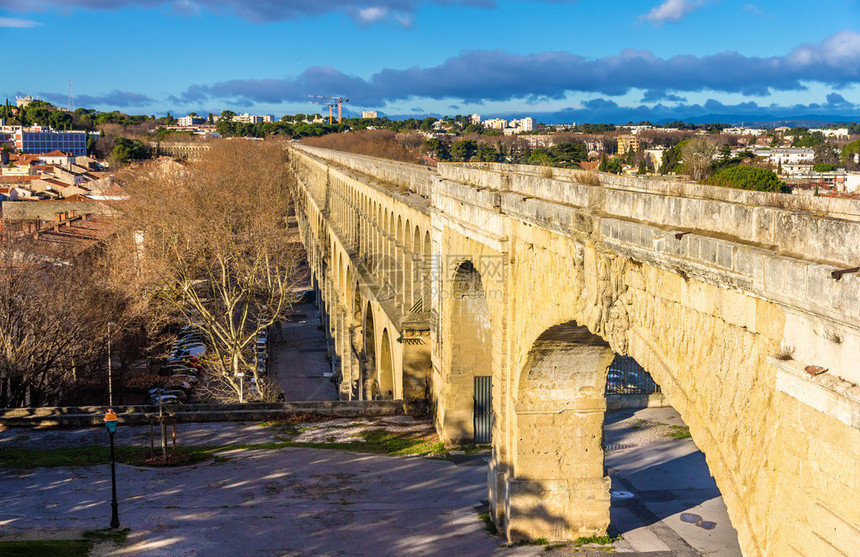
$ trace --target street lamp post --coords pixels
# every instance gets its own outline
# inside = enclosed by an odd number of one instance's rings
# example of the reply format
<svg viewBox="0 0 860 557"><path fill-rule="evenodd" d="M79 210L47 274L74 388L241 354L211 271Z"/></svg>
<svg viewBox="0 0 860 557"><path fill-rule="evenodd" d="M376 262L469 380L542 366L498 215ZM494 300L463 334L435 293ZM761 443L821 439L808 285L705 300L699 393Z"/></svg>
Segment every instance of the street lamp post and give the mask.
<svg viewBox="0 0 860 557"><path fill-rule="evenodd" d="M112 511L110 524L110 528L118 528L120 525L118 514L118 508L116 484L115 458L114 445L114 435L117 429L118 418L112 409L108 409L104 418L105 425L110 437L111 476L112 484L112 498L111 503Z"/></svg>
<svg viewBox="0 0 860 557"><path fill-rule="evenodd" d="M109 406L113 406L112 393L112 368L111 345L111 327L116 324L112 322L108 322L107 326L108 328L107 349L108 377L109 399ZM114 428L115 431L115 425Z"/></svg>

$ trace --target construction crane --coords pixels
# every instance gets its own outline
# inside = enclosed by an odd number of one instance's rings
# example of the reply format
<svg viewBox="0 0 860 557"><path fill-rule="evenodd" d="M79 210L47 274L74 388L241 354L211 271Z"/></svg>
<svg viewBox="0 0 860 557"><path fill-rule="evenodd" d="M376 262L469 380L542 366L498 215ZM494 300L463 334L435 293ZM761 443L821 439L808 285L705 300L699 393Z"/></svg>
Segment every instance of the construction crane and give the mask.
<svg viewBox="0 0 860 557"><path fill-rule="evenodd" d="M317 101L310 101L311 103L326 106L330 107L329 108L329 124L331 125L333 122L333 103L329 102Z"/></svg>
<svg viewBox="0 0 860 557"><path fill-rule="evenodd" d="M342 103L349 102L349 98L337 96L309 95L307 96L310 98L325 99L329 99L330 103L315 101L310 101L316 104L329 104L330 110L330 125L332 122L332 108L335 101L337 102L338 110L338 123L341 123L342 119Z"/></svg>

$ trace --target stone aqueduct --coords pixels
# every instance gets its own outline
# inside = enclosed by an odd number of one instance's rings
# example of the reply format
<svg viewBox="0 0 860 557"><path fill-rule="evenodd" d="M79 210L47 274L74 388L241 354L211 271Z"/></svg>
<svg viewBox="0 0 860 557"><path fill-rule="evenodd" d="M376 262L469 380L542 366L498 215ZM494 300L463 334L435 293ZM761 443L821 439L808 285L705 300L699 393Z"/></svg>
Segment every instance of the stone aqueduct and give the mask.
<svg viewBox="0 0 860 557"><path fill-rule="evenodd" d="M491 164L442 164L436 169L293 145L289 153L296 176L299 222L329 336L334 369L343 398L394 398L414 407L430 402L440 435L448 442L472 441L475 377L492 377L492 459L487 476L491 515L510 539L568 539L605 532L609 522L609 480L604 471L602 437L606 369L615 352L630 355L647 369L690 428L721 491L745 555L855 555L860 540L860 275L850 269L860 265L860 203L844 200L750 192L653 179L621 177L570 170ZM814 377L804 370L815 365L829 370Z"/></svg>

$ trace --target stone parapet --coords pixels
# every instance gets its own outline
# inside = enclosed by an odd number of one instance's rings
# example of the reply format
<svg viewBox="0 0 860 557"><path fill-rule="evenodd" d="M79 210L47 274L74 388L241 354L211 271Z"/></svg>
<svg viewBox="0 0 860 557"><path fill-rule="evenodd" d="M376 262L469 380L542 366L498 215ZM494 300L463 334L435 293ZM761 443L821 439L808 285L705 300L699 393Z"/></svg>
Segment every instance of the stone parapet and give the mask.
<svg viewBox="0 0 860 557"><path fill-rule="evenodd" d="M429 196L432 190L432 183L437 174L434 168L387 160L372 157L297 144L293 144L291 148L331 161L385 182L403 187L419 194Z"/></svg>

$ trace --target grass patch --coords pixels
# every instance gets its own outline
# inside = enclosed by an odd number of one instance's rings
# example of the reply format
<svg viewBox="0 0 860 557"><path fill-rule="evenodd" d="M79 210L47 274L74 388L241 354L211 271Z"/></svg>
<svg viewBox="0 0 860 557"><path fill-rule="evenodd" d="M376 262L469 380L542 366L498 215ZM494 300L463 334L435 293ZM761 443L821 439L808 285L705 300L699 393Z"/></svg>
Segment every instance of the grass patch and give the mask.
<svg viewBox="0 0 860 557"><path fill-rule="evenodd" d="M365 441L362 445L366 445L367 451L394 456L417 455L438 455L447 453L443 443L439 442L435 443L422 439L391 433L383 429L369 429L359 434Z"/></svg>
<svg viewBox="0 0 860 557"><path fill-rule="evenodd" d="M448 455L443 443L388 432L383 429L369 429L360 433L365 442L336 442L322 443L283 441L264 443L235 444L220 446L177 446L175 457L170 454L167 464L162 463L160 452L156 448L155 459L149 459L150 447L115 447L116 461L127 465L161 467L184 466L212 460L219 464L229 461L229 458L218 453L237 450L275 450L289 447L353 451L392 456L405 456L409 455L443 457ZM109 446L86 446L65 449L13 449L0 452L0 468L21 469L60 467L93 466L110 463Z"/></svg>
<svg viewBox="0 0 860 557"><path fill-rule="evenodd" d="M590 544L605 546L608 546L622 539L621 535L603 535L601 536L595 536L581 537L573 541L573 544L577 547Z"/></svg>
<svg viewBox="0 0 860 557"><path fill-rule="evenodd" d="M494 535L498 535L498 530L489 513L479 513L478 518L484 522L484 528L489 534Z"/></svg>
<svg viewBox="0 0 860 557"><path fill-rule="evenodd" d="M475 454L483 452L492 450L492 444L464 444L452 448L452 450L461 451L466 454Z"/></svg>
<svg viewBox="0 0 860 557"><path fill-rule="evenodd" d="M677 439L681 439L690 438L691 436L688 426L681 426L674 425L670 426L670 431L666 434L670 437Z"/></svg>
<svg viewBox="0 0 860 557"><path fill-rule="evenodd" d="M123 528L119 529L106 529L85 531L83 534L84 539L97 542L111 541L119 545L124 544L127 540L130 529L128 528Z"/></svg>
<svg viewBox="0 0 860 557"><path fill-rule="evenodd" d="M91 540L83 539L81 540L46 540L12 541L0 542L0 555L7 557L87 557L94 544Z"/></svg>
<svg viewBox="0 0 860 557"><path fill-rule="evenodd" d="M35 468L89 466L110 463L110 447L93 445L83 447L52 449L11 449L0 452L0 468L29 469ZM116 461L123 464L142 466L181 466L195 464L212 458L211 450L204 447L178 446L174 457L170 452L167 464L162 463L160 453L156 450L156 458L150 461L150 449L146 447L115 447Z"/></svg>

